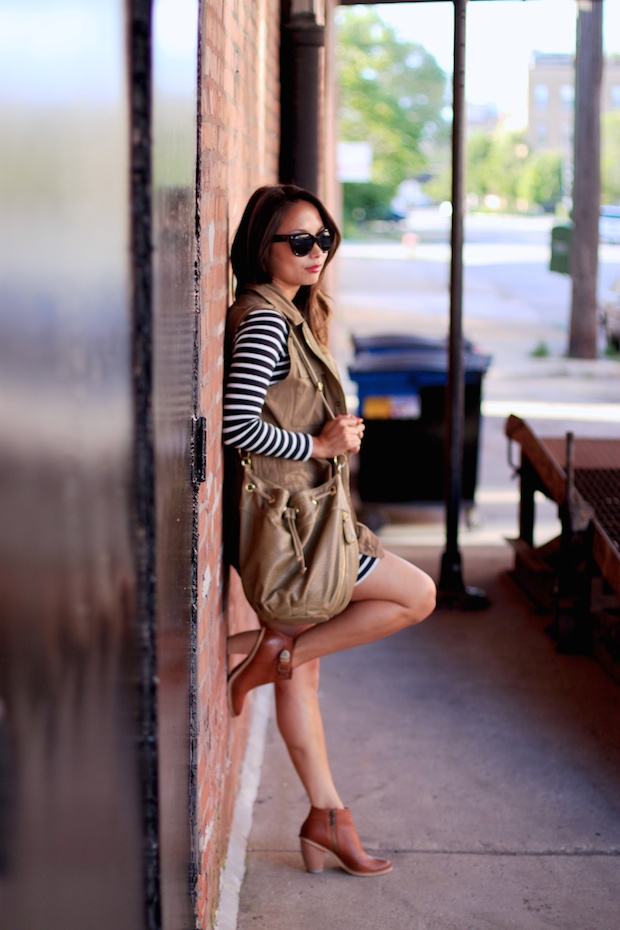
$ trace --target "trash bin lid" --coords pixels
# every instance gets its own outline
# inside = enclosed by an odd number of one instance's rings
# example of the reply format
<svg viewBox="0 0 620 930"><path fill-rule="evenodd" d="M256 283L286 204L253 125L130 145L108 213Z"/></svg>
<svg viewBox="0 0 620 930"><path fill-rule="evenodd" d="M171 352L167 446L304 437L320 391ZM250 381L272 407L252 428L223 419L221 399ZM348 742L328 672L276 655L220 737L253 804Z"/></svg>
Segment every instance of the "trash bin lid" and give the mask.
<svg viewBox="0 0 620 930"><path fill-rule="evenodd" d="M414 351L382 352L377 353L370 351L361 352L349 367L350 375L374 372L414 371L448 372L449 358L447 350L443 349L431 352L423 350ZM492 356L473 351L464 351L464 372L478 372L485 373L491 364Z"/></svg>
<svg viewBox="0 0 620 930"><path fill-rule="evenodd" d="M439 353L447 351L449 343L448 337L440 338L433 338L407 333L384 333L359 336L352 334L351 338L354 349L356 355L365 352L385 353L390 352L415 351L430 353ZM463 344L466 351L473 351L475 346L468 340L463 340Z"/></svg>

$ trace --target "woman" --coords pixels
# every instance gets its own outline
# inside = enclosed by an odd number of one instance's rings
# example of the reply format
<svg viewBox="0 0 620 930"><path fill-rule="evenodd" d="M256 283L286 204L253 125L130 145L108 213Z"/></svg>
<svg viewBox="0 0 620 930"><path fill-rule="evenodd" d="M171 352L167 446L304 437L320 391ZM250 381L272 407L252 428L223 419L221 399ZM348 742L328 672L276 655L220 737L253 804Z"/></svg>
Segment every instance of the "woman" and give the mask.
<svg viewBox="0 0 620 930"><path fill-rule="evenodd" d="M252 467L264 477L286 487L314 487L324 480L329 458L359 452L365 427L361 418L348 414L337 370L327 348L328 305L320 287L324 273L341 239L332 217L314 194L292 186L262 187L251 196L232 245L231 260L237 283L235 304L230 308L227 322L228 366L224 405L224 444L252 452ZM246 655L229 676L229 704L233 717L241 712L246 692L259 685L274 681L278 727L311 803L311 811L301 830L301 848L307 870L321 872L325 852L331 853L343 869L356 876L380 875L392 870L391 862L367 855L332 779L318 700L319 657L378 639L425 619L435 607L435 585L419 568L384 550L370 529L358 523L359 567L350 604L337 616L323 623L298 627L272 627L240 633L229 638L229 655ZM329 418L300 358L291 327L304 342L304 349L320 375L336 416ZM230 469L238 468L239 455L229 456Z"/></svg>

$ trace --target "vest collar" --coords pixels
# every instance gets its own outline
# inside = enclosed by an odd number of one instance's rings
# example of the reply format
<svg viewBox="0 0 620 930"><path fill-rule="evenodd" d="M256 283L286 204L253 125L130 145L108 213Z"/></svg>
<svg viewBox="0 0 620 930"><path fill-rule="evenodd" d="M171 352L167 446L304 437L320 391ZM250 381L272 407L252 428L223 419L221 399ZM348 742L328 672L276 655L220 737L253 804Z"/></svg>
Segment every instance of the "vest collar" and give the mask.
<svg viewBox="0 0 620 930"><path fill-rule="evenodd" d="M253 304L255 295L260 299L258 305L275 309L280 312L292 323L297 326L303 323L304 317L298 309L278 288L271 284L262 284L248 286L243 292L242 299L246 300L249 299Z"/></svg>
<svg viewBox="0 0 620 930"><path fill-rule="evenodd" d="M330 353L316 339L309 325L303 315L295 305L272 284L249 285L244 291L242 297L257 295L260 299L260 306L271 307L283 314L290 323L296 327L301 326L305 342L313 353L322 361L335 377L339 380L339 373L336 365Z"/></svg>

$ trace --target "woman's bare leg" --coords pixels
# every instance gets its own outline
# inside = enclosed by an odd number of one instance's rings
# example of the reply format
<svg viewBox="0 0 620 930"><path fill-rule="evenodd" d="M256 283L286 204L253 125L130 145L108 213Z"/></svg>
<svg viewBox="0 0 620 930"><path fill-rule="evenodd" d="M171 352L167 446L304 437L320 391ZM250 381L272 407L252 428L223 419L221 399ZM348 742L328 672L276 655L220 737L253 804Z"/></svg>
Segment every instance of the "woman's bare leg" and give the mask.
<svg viewBox="0 0 620 930"><path fill-rule="evenodd" d="M315 658L382 638L425 619L435 608L436 589L433 580L415 565L387 551L369 576L355 587L350 604L341 614L329 621L309 627L299 635L297 629L285 626L273 627L283 633L297 636L292 665L295 669ZM259 631L249 630L229 637L227 649L229 655L247 655L253 647Z"/></svg>
<svg viewBox="0 0 620 930"><path fill-rule="evenodd" d="M435 607L435 584L426 574L411 564L387 552L368 577L355 587L352 602L340 615L325 623L292 632L290 627L282 627L280 632L296 636L292 659L295 672L291 680L275 682L277 723L291 759L313 807L324 809L343 808L343 804L335 787L330 769L318 697L319 663L320 656L379 639L424 619ZM256 631L248 631L230 638L229 653L249 653L256 639Z"/></svg>
<svg viewBox="0 0 620 930"><path fill-rule="evenodd" d="M291 671L301 669L304 665L325 655L382 638L421 621L435 608L435 585L430 577L410 563L390 553L386 553L373 570L354 590L351 602L343 612L329 621L304 629L283 627L278 631L295 639L295 647L287 657ZM229 654L239 653L251 657L235 667L229 678L229 700L233 713L239 713L247 690L277 679L275 664L271 666L273 649L279 642L272 636L265 639L266 648L264 654L270 656L267 665L261 655L259 633L249 631L233 636L229 642ZM304 689L305 676L299 683L300 694ZM253 649L258 649L256 664L253 659ZM294 731L284 723L285 732Z"/></svg>
<svg viewBox="0 0 620 930"><path fill-rule="evenodd" d="M390 552L386 552L369 576L355 587L351 603L341 614L329 621L313 626L297 638L292 663L295 669L316 658L355 646L375 641L423 620L432 612L435 606L436 588L431 578L415 566Z"/></svg>
<svg viewBox="0 0 620 930"><path fill-rule="evenodd" d="M254 645L259 631L255 629L245 631L229 636L227 640L227 655L246 655L250 653Z"/></svg>
<svg viewBox="0 0 620 930"><path fill-rule="evenodd" d="M335 787L330 769L318 696L319 672L319 660L315 659L305 664L297 670L292 679L275 683L276 713L278 726L294 766L313 807L324 809L343 808L343 804Z"/></svg>
<svg viewBox="0 0 620 930"><path fill-rule="evenodd" d="M275 688L278 726L296 770L308 794L312 806L323 809L342 808L343 804L333 782L327 752L318 696L319 672L319 656L324 655L384 637L404 627L422 621L435 606L435 586L430 578L414 566L387 552L369 576L355 588L353 600L347 609L331 621L308 628L296 637L293 659L295 673L290 680L276 683Z"/></svg>

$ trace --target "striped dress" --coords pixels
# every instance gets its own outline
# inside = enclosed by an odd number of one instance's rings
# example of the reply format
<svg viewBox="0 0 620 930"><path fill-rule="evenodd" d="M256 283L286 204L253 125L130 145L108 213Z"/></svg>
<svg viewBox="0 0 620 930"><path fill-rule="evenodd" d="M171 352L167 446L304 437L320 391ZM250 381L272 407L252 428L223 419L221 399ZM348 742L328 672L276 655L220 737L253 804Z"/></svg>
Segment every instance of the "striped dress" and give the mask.
<svg viewBox="0 0 620 930"><path fill-rule="evenodd" d="M304 462L311 457L313 446L312 435L283 429L263 420L261 416L268 387L285 379L291 369L288 351L288 326L286 320L277 312L265 309L251 311L240 324L235 337L230 368L224 396L223 425L223 440L225 444L262 455L272 455ZM367 576L378 560L374 557L361 554L356 584Z"/></svg>

